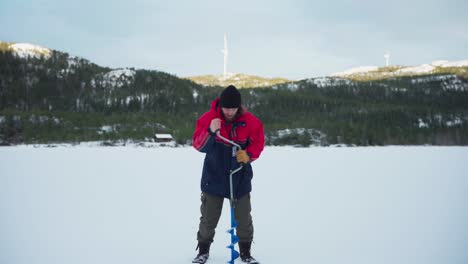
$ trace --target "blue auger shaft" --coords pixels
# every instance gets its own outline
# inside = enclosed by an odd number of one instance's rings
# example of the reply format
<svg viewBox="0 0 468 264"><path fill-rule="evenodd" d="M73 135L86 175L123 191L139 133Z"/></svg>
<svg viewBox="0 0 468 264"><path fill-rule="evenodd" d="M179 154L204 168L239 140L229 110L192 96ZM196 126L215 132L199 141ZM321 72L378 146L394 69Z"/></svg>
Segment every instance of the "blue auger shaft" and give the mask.
<svg viewBox="0 0 468 264"><path fill-rule="evenodd" d="M231 260L227 263L232 264L234 264L235 258L236 260L239 256L239 252L235 251L235 244L238 243L239 239L237 235L235 235L235 232L237 227L237 223L235 219L235 203L233 186L232 181L233 174L241 170L243 166L241 164L240 167L230 173L230 193L231 191L230 198L231 220L231 227L228 231L229 234L230 232L231 238L231 244L227 247L231 249Z"/></svg>

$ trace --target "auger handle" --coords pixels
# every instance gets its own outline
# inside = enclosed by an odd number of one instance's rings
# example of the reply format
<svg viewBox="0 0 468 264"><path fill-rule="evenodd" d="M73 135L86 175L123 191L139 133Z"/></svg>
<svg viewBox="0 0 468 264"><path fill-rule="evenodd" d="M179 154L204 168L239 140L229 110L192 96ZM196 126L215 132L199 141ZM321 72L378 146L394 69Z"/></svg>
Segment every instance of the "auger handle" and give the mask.
<svg viewBox="0 0 468 264"><path fill-rule="evenodd" d="M243 168L243 166L241 163L240 166L236 169L235 170L230 172L230 199L231 207L235 206L234 205L234 193L232 181L232 176ZM231 140L226 138L221 135L219 130L217 130L216 133L217 136L226 142L231 144L239 150L242 149L240 145Z"/></svg>
<svg viewBox="0 0 468 264"><path fill-rule="evenodd" d="M239 150L242 149L241 146L233 141L222 136L219 129L216 131L216 135L220 138L226 142L231 144L239 149Z"/></svg>

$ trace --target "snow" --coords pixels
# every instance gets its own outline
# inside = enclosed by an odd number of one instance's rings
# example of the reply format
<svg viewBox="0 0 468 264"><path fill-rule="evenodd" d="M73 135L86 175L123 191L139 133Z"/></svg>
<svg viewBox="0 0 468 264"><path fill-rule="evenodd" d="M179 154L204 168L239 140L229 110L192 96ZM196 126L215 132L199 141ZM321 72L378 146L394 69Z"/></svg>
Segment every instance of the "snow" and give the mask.
<svg viewBox="0 0 468 264"><path fill-rule="evenodd" d="M341 72L331 74L330 76L347 77L353 75L361 75L371 74L376 74L384 76L390 76L403 74L425 74L432 73L438 67L464 67L468 66L468 60L462 60L458 61L450 62L446 60L438 60L428 64L424 64L416 66L398 66L401 68L394 72L390 72L384 70L380 72L376 72L379 68L376 66L363 66L357 67Z"/></svg>
<svg viewBox="0 0 468 264"><path fill-rule="evenodd" d="M125 68L126 69L118 69L107 72L103 77L104 81L104 84L113 87L121 87L126 84L130 83L134 78L136 73L134 70Z"/></svg>
<svg viewBox="0 0 468 264"><path fill-rule="evenodd" d="M330 85L331 81L331 78L322 77L320 78L307 79L307 83L311 83L317 85L318 87L322 87Z"/></svg>
<svg viewBox="0 0 468 264"><path fill-rule="evenodd" d="M218 82L222 82L232 78L236 75L236 73L228 72L227 71L226 75L223 74L215 75L215 79L216 78ZM239 79L238 76L237 79Z"/></svg>
<svg viewBox="0 0 468 264"><path fill-rule="evenodd" d="M460 117L456 117L452 122L451 120L446 122L446 125L449 127L451 127L459 125L463 125L463 121Z"/></svg>
<svg viewBox="0 0 468 264"><path fill-rule="evenodd" d="M428 128L429 126L428 124L424 122L420 117L418 120L418 127L421 128Z"/></svg>
<svg viewBox="0 0 468 264"><path fill-rule="evenodd" d="M459 78L455 75L453 74L448 74L444 75L438 75L419 77L411 78L411 83L414 84L430 82L439 81L450 81L451 79L455 79Z"/></svg>
<svg viewBox="0 0 468 264"><path fill-rule="evenodd" d="M432 65L436 66L445 67L463 67L468 66L468 60L463 60L459 61L455 61L453 62L445 61L438 61L432 62Z"/></svg>
<svg viewBox="0 0 468 264"><path fill-rule="evenodd" d="M126 69L115 69L117 70L113 70L105 74L105 78L116 79L122 76L123 75L128 77L132 77L135 75L135 71L134 70Z"/></svg>
<svg viewBox="0 0 468 264"><path fill-rule="evenodd" d="M54 117L54 116L49 118L48 116L41 116L31 115L31 118L30 116L29 121L33 124L37 125L38 124L43 124L47 122L51 122L56 125L60 124L61 122L60 118Z"/></svg>
<svg viewBox="0 0 468 264"><path fill-rule="evenodd" d="M78 63L80 59L79 57L73 56L69 56L68 61L68 67L72 67L79 66L79 63Z"/></svg>
<svg viewBox="0 0 468 264"><path fill-rule="evenodd" d="M296 83L288 83L287 85L287 89L292 91L296 91L299 87L300 86Z"/></svg>
<svg viewBox="0 0 468 264"><path fill-rule="evenodd" d="M267 147L261 157L253 163L254 173L252 199L255 239L252 249L255 257L263 263L274 264L294 263L349 264L428 264L467 263L468 257L468 189L467 164L468 147L417 147L313 148ZM191 148L85 147L36 148L32 146L0 147L0 263L17 264L23 263L34 264L68 263L81 264L113 263L166 264L190 263L195 254L196 232L198 227L200 199L199 183L204 155ZM230 236L224 232L229 226L228 204L226 200L208 263L225 263L229 258L229 250L225 248Z"/></svg>
<svg viewBox="0 0 468 264"><path fill-rule="evenodd" d="M146 138L145 141L120 140L100 141L94 141L74 143L60 143L38 144L34 144L30 147L39 148L53 148L62 147L66 148L73 147L89 147L93 148L100 147L110 147L108 146L116 147L139 148L143 147L144 148L151 148L168 147L175 148L183 145L178 145L175 141L161 142L154 142L154 139ZM113 130L117 129L117 125L113 125L112 128ZM102 134L103 130L99 130Z"/></svg>
<svg viewBox="0 0 468 264"><path fill-rule="evenodd" d="M37 45L34 45L26 43L15 43L17 44L12 44L9 46L14 52L17 56L24 58L30 57L34 57L38 58L42 55L43 55L47 58L51 56L51 50Z"/></svg>
<svg viewBox="0 0 468 264"><path fill-rule="evenodd" d="M140 102L141 107L143 108L144 104L144 101L148 99L151 96L148 94L139 94L141 95L133 96L127 96L125 100L125 104L128 105L133 100L138 100L136 101ZM109 105L109 102L108 103Z"/></svg>
<svg viewBox="0 0 468 264"><path fill-rule="evenodd" d="M345 85L349 85L353 83L350 80L341 78L333 77L332 78L328 77L321 77L319 78L315 78L307 79L307 83L317 85L317 87L322 88L330 86Z"/></svg>
<svg viewBox="0 0 468 264"><path fill-rule="evenodd" d="M378 68L377 66L360 66L358 67L352 68L348 70L331 74L331 76L344 76L356 74L363 74L371 71L375 71L379 69Z"/></svg>
<svg viewBox="0 0 468 264"><path fill-rule="evenodd" d="M443 75L437 75L427 76L416 78L412 78L411 81L412 84L421 84L430 82L441 81L443 90L451 90L468 91L468 84L464 82L461 78L454 74L445 74Z"/></svg>
<svg viewBox="0 0 468 264"><path fill-rule="evenodd" d="M435 68L434 66L427 64L423 64L423 65L411 67L408 67L400 69L396 72L399 74L404 73L418 73L416 74L425 73L431 73Z"/></svg>
<svg viewBox="0 0 468 264"><path fill-rule="evenodd" d="M434 61L430 64L434 66L438 66L440 67L447 63L449 63L449 61L445 60L436 60L438 61Z"/></svg>
<svg viewBox="0 0 468 264"><path fill-rule="evenodd" d="M444 90L453 90L468 91L468 84L459 77L455 75L452 75L451 78L448 78L443 81L442 86Z"/></svg>

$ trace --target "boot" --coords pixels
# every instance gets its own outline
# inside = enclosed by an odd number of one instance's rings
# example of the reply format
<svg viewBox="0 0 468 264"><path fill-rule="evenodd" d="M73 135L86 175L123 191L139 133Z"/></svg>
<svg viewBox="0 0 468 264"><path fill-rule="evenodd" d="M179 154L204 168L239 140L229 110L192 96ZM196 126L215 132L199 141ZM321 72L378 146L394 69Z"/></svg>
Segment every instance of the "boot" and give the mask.
<svg viewBox="0 0 468 264"><path fill-rule="evenodd" d="M259 262L254 259L251 255L250 248L251 250L251 242L239 242L240 256L242 261L246 263L253 264L259 264Z"/></svg>
<svg viewBox="0 0 468 264"><path fill-rule="evenodd" d="M192 263L200 263L202 264L206 262L209 257L210 243L205 243L199 242L196 249L200 250L199 251L198 254L192 261Z"/></svg>

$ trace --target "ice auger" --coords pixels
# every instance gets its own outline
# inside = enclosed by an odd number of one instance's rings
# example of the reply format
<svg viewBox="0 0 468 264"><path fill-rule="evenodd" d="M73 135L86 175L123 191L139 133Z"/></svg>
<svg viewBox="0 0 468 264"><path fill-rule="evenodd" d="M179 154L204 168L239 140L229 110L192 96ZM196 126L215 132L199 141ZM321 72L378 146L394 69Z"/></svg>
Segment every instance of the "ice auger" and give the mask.
<svg viewBox="0 0 468 264"><path fill-rule="evenodd" d="M235 233L237 227L237 223L234 216L235 212L235 205L233 185L233 175L239 171L244 167L241 163L238 168L230 171L229 181L230 183L230 200L231 222L231 227L227 231L231 237L231 243L227 246L231 251L231 259L226 263L234 264L235 259L239 258L239 252L235 250L235 244L237 244L239 240L238 236ZM237 150L241 150L241 146L234 142L222 136L219 131L216 132L217 136L224 141L233 145L232 150L232 157L235 157Z"/></svg>

